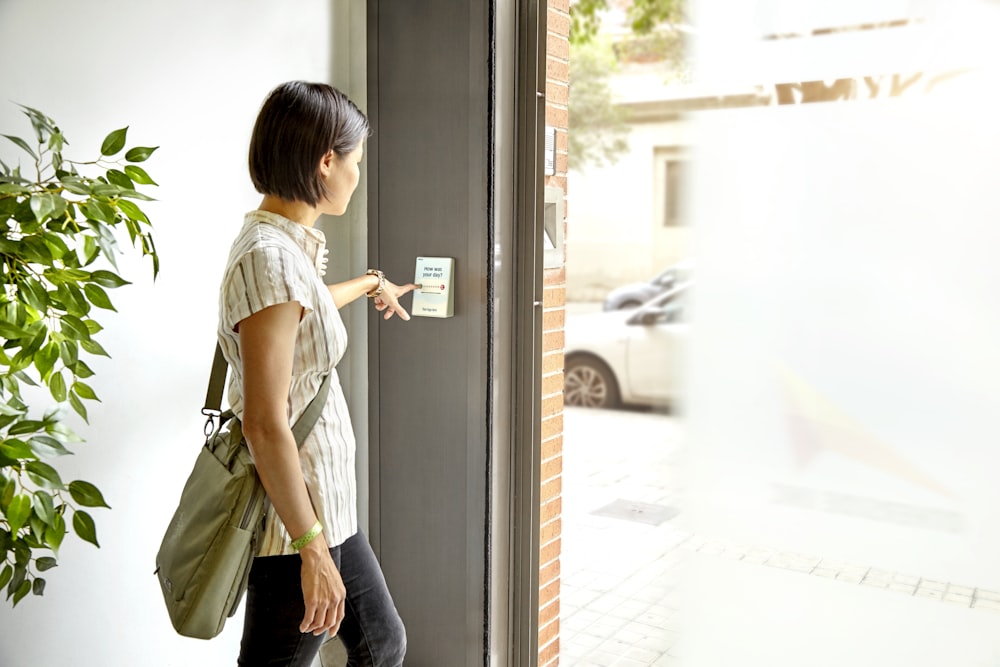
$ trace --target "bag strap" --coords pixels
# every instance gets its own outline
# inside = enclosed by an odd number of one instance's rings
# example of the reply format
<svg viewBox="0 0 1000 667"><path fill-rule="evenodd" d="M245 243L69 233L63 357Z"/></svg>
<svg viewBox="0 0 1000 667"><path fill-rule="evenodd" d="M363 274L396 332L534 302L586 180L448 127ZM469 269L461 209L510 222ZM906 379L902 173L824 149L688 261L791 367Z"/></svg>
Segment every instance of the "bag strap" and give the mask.
<svg viewBox="0 0 1000 667"><path fill-rule="evenodd" d="M202 413L209 417L206 426L206 436L210 435L210 430L214 431L214 417L221 417L221 405L228 368L228 364L222 352L221 345L217 343L204 406ZM293 426L292 430L297 446L301 447L305 439L314 427L325 404L329 391L333 372L327 373L316 395L307 406L305 410Z"/></svg>
<svg viewBox="0 0 1000 667"><path fill-rule="evenodd" d="M217 415L221 413L221 405L225 384L226 377L228 368L228 364L222 352L221 344L217 343L204 407L202 413L208 415Z"/></svg>

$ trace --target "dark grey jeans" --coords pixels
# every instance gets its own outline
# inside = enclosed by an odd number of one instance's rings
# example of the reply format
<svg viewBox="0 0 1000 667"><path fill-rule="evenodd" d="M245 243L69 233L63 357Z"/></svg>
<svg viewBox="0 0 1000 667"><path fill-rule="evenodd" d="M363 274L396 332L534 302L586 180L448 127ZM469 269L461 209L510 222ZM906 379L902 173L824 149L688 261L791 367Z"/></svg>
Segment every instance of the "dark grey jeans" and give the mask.
<svg viewBox="0 0 1000 667"><path fill-rule="evenodd" d="M252 564L247 593L245 622L238 665L242 667L310 667L327 635L302 634L298 629L305 611L301 588L301 558L297 555L257 557ZM406 640L404 627L389 593L379 565L365 536L360 531L338 547L331 548L331 554L343 580L347 593L345 616L338 633L348 653L348 665L362 667L400 667L405 653Z"/></svg>

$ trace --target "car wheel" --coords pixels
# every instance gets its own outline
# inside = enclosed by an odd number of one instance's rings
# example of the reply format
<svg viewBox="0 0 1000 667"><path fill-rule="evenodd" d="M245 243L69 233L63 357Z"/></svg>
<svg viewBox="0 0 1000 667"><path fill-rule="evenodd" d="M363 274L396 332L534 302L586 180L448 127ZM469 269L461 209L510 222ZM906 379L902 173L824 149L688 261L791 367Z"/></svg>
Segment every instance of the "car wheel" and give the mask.
<svg viewBox="0 0 1000 667"><path fill-rule="evenodd" d="M595 357L579 356L567 360L564 378L565 382L564 397L566 405L599 408L609 408L617 406L619 402L619 394L617 384L613 374L606 364Z"/></svg>
<svg viewBox="0 0 1000 667"><path fill-rule="evenodd" d="M619 305L619 310L630 310L635 309L642 305L641 302L633 300L628 300Z"/></svg>

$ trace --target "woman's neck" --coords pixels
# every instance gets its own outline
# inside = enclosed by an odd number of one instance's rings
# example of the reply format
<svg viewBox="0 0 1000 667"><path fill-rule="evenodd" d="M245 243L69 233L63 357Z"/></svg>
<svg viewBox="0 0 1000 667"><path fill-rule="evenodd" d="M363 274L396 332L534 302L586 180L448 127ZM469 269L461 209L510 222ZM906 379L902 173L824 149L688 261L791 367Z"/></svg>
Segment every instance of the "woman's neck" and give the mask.
<svg viewBox="0 0 1000 667"><path fill-rule="evenodd" d="M317 208L300 201L292 201L266 194L259 207L260 210L271 212L308 227L313 227L320 214Z"/></svg>

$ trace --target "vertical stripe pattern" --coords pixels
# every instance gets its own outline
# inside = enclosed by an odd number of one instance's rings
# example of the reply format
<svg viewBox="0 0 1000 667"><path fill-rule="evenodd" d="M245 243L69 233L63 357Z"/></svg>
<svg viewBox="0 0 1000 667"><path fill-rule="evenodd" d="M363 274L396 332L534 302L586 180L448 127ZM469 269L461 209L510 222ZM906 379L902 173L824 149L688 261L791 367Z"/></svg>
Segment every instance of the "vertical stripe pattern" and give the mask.
<svg viewBox="0 0 1000 667"><path fill-rule="evenodd" d="M325 374L333 373L329 396L319 419L299 451L301 468L313 504L331 546L339 545L357 531L356 508L355 439L345 398L335 367L345 352L347 341L346 329L329 291L322 279L326 264L326 241L322 232L296 223L276 214L259 210L247 213L244 225L232 246L220 290L218 338L230 368L228 398L234 413L243 419L243 369L235 327L243 319L269 306L295 301L302 305L304 312L297 335L288 403L289 422L294 424L317 392ZM289 546L291 539L272 507L268 511L263 539L257 555L276 555L293 553Z"/></svg>

